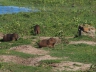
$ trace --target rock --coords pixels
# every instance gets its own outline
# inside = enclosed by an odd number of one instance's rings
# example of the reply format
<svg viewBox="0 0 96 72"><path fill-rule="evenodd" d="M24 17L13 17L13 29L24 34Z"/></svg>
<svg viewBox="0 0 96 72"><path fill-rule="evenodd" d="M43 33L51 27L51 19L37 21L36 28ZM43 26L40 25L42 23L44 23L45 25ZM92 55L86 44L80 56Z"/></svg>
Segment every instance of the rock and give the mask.
<svg viewBox="0 0 96 72"><path fill-rule="evenodd" d="M95 29L96 31L95 27L92 26L88 24L82 24L84 25L79 25L78 30L79 34L80 32L79 36L81 34L82 35L86 35L91 37L95 37Z"/></svg>

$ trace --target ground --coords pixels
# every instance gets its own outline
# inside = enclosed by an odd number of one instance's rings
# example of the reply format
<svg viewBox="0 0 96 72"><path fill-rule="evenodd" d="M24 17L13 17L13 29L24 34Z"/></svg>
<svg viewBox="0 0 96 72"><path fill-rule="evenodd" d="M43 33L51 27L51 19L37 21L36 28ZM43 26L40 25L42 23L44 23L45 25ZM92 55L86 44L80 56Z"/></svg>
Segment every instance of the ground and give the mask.
<svg viewBox="0 0 96 72"><path fill-rule="evenodd" d="M49 55L49 52L38 48L36 48L31 45L22 45L14 47L13 47L8 50L13 50L25 53L31 54L38 55L37 57L33 58L29 58L27 59L12 55L0 55L0 62L11 62L24 65L31 66L38 66L40 61L43 60L51 60L55 59L53 60L57 59L61 59L62 58L53 57ZM54 63L49 65L52 66L53 71L58 71L56 70L63 71L61 70L72 71L77 71L78 70L85 71L89 69L90 69L91 65L92 64L86 64L78 62L64 61L63 61L59 63ZM93 46L96 45L96 42L88 41L70 41L69 44L72 44L85 43ZM43 39L45 38L40 38Z"/></svg>

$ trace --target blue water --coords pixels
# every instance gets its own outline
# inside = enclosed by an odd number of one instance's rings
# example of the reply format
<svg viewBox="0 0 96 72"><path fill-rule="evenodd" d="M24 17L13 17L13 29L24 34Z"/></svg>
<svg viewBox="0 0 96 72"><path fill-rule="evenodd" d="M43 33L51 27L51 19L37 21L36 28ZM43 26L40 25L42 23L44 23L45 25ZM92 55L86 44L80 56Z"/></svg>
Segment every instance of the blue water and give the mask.
<svg viewBox="0 0 96 72"><path fill-rule="evenodd" d="M38 12L39 10L38 9L34 9L22 7L12 6L0 6L0 14L9 14L22 12Z"/></svg>

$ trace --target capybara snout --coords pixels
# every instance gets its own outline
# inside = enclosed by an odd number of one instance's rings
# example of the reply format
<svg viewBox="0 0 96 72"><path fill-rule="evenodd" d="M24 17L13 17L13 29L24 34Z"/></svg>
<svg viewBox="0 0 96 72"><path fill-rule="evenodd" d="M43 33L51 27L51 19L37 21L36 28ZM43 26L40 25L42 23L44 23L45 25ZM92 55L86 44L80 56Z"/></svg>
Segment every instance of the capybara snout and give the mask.
<svg viewBox="0 0 96 72"><path fill-rule="evenodd" d="M17 41L18 37L19 38L18 34L14 33L12 34L7 34L3 36L3 41Z"/></svg>
<svg viewBox="0 0 96 72"><path fill-rule="evenodd" d="M38 34L40 34L40 26L39 25L35 25L34 28L35 35Z"/></svg>
<svg viewBox="0 0 96 72"><path fill-rule="evenodd" d="M56 39L54 38L51 38L42 40L38 43L39 47L39 48L46 47L54 47L55 43L56 43Z"/></svg>

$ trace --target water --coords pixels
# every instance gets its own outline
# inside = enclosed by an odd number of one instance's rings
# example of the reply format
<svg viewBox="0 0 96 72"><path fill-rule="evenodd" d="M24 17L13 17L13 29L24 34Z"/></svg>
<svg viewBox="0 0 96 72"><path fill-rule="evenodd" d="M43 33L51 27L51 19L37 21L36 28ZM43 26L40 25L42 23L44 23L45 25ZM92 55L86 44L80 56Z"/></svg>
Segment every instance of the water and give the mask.
<svg viewBox="0 0 96 72"><path fill-rule="evenodd" d="M38 9L34 9L22 7L12 6L0 6L0 14L9 14L22 12L38 12L39 10Z"/></svg>

